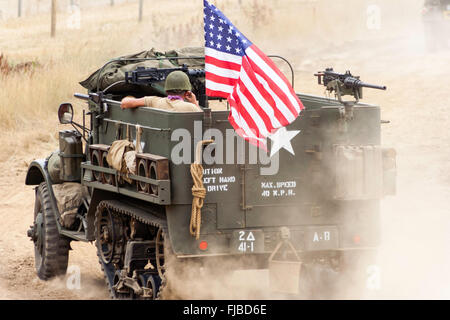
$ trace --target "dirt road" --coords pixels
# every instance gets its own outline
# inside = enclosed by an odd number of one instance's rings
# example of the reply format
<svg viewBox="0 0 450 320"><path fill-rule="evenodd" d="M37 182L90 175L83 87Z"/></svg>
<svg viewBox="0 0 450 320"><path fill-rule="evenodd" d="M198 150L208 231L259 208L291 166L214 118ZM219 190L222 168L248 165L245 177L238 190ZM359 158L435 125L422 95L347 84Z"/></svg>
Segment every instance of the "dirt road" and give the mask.
<svg viewBox="0 0 450 320"><path fill-rule="evenodd" d="M19 151L22 146L18 145L16 151L12 155L6 156L0 165L2 176L0 184L0 192L1 196L0 209L2 220L0 227L0 299L77 299L94 297L98 299L107 298L107 293L103 288L103 278L98 265L93 245L78 243L71 244L76 254L71 254L70 261L74 275L77 271L76 266L81 270L81 289L76 288L72 285L67 285L67 279L57 279L47 282L40 281L36 275L34 267L34 251L32 243L26 236L26 231L32 223L32 212L34 204L34 192L33 187L25 186L24 182L27 162L31 160L28 155L23 154ZM54 149L53 141L47 142L33 143L32 153L36 152L44 156L46 152ZM20 136L25 140L32 136Z"/></svg>

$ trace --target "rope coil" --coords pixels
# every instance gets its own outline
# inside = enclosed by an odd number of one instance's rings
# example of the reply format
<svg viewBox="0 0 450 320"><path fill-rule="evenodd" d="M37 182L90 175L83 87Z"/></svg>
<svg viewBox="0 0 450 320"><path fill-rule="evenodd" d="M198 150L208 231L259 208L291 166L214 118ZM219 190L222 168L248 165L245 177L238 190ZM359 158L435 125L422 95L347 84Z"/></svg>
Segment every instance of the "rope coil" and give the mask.
<svg viewBox="0 0 450 320"><path fill-rule="evenodd" d="M190 168L192 177L194 182L192 189L192 195L193 195L191 216L190 225L190 234L198 240L199 239L201 223L201 210L204 203L204 199L206 195L206 190L203 185L203 168L201 164L192 163Z"/></svg>
<svg viewBox="0 0 450 320"><path fill-rule="evenodd" d="M193 197L190 224L190 234L198 240L200 235L201 221L201 210L203 206L206 195L206 190L203 184L203 167L201 163L202 155L202 146L208 144L213 143L213 140L203 140L197 143L195 160L190 167L191 175L194 183L192 189L191 188Z"/></svg>

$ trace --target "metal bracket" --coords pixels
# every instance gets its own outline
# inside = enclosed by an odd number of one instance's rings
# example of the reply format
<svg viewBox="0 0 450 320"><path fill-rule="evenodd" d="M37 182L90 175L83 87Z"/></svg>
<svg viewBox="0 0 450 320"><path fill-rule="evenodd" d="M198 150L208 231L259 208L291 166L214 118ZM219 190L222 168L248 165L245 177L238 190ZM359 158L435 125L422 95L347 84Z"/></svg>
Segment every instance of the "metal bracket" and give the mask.
<svg viewBox="0 0 450 320"><path fill-rule="evenodd" d="M284 240L288 240L291 239L291 236L289 228L285 227L281 227L280 230L281 234L281 238Z"/></svg>
<svg viewBox="0 0 450 320"><path fill-rule="evenodd" d="M252 169L248 167L244 164L240 166L241 176L241 192L242 200L240 206L241 204L241 209L245 211L246 210L250 210L254 207L250 206L247 206L246 201L246 192L245 188L246 184L246 171L250 170Z"/></svg>
<svg viewBox="0 0 450 320"><path fill-rule="evenodd" d="M119 292L125 292L128 290L124 288L126 287L129 288L133 290L135 294L144 297L151 297L153 292L150 288L143 287L142 288L134 277L133 278L126 276L126 273L122 269L119 281L115 284L113 288Z"/></svg>

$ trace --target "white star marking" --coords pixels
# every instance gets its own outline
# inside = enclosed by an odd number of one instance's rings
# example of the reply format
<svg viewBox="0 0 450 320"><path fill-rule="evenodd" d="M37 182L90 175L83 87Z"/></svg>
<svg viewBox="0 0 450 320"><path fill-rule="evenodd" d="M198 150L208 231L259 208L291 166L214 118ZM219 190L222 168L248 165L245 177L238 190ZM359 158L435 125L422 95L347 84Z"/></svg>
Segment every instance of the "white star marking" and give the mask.
<svg viewBox="0 0 450 320"><path fill-rule="evenodd" d="M271 149L270 157L271 157L282 148L286 149L288 151L293 155L295 155L295 154L290 141L298 134L300 133L300 130L287 131L285 127L280 127L275 133L268 136L273 142Z"/></svg>

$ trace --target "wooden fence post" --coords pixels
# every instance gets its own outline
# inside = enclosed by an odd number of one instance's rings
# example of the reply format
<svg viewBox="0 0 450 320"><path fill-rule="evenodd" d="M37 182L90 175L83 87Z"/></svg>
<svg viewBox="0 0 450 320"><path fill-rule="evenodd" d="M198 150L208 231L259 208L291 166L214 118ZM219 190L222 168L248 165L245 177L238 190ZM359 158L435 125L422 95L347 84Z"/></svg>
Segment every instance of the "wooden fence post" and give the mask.
<svg viewBox="0 0 450 320"><path fill-rule="evenodd" d="M139 22L143 21L142 20L143 12L143 0L139 0Z"/></svg>
<svg viewBox="0 0 450 320"><path fill-rule="evenodd" d="M51 0L51 37L55 37L56 29L56 0Z"/></svg>

